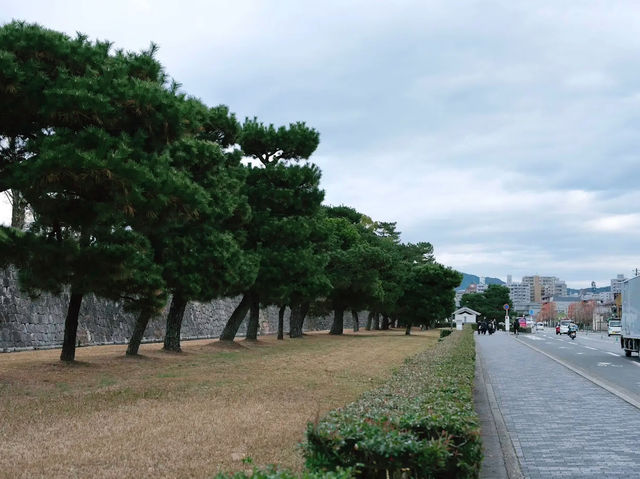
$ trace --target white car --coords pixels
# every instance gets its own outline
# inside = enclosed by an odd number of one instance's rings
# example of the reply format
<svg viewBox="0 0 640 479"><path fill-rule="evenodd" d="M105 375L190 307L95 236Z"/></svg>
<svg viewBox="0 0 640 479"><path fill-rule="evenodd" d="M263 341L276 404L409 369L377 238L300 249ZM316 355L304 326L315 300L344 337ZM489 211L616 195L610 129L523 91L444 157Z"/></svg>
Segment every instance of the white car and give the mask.
<svg viewBox="0 0 640 479"><path fill-rule="evenodd" d="M621 321L619 320L610 320L608 326L608 336L615 335L620 335L621 333Z"/></svg>
<svg viewBox="0 0 640 479"><path fill-rule="evenodd" d="M569 326L571 323L571 321L569 320L562 320L561 322L560 320L559 334L568 334L569 332Z"/></svg>
<svg viewBox="0 0 640 479"><path fill-rule="evenodd" d="M545 328L544 323L540 322L537 322L536 325L536 331L544 331Z"/></svg>

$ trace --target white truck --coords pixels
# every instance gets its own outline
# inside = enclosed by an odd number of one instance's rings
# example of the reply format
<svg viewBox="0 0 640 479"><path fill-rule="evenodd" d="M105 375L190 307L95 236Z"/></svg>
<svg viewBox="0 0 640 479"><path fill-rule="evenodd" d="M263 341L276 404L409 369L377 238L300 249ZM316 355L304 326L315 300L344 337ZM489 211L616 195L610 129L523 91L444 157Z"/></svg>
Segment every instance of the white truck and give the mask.
<svg viewBox="0 0 640 479"><path fill-rule="evenodd" d="M621 346L624 350L626 356L631 356L632 351L640 354L640 276L622 282L622 308L621 331Z"/></svg>

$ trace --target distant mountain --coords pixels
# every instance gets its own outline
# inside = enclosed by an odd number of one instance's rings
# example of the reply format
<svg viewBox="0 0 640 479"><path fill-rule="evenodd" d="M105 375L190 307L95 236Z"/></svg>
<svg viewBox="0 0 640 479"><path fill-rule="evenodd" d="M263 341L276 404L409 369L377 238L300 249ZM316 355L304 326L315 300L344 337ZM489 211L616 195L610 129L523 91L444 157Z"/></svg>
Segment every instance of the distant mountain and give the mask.
<svg viewBox="0 0 640 479"><path fill-rule="evenodd" d="M480 280L479 276L468 274L463 272L463 278L462 283L455 289L460 290L464 290L471 284L479 284ZM503 285L506 283L498 278L489 277L485 277L485 282L487 285L494 284Z"/></svg>

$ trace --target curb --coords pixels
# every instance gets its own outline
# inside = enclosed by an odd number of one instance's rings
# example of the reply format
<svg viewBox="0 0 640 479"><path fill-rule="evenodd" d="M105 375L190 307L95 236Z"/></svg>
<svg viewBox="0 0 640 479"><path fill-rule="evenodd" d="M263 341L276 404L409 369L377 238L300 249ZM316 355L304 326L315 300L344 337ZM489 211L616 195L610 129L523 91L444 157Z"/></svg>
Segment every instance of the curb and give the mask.
<svg viewBox="0 0 640 479"><path fill-rule="evenodd" d="M639 401L624 393L616 389L605 382L573 366L562 360L557 358L542 350L532 345L517 338L514 338L520 343L544 355L584 378L623 400L636 408L640 409L640 401Z"/></svg>

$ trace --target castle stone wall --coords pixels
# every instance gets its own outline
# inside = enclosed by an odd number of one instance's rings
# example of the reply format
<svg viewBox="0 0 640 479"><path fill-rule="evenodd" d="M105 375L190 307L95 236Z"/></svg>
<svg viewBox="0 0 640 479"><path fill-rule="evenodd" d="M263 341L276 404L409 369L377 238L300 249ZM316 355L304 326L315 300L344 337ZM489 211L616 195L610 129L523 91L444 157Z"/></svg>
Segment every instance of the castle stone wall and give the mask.
<svg viewBox="0 0 640 479"><path fill-rule="evenodd" d="M61 347L64 335L64 323L69 297L68 292L57 296L44 293L34 300L19 290L16 272L12 269L0 270L0 352ZM121 303L101 299L90 295L83 299L79 320L78 335L78 346L89 345L127 343L132 333L135 322L135 316L124 311ZM192 302L188 304L182 325L182 339L218 338L240 297L215 300L207 303ZM268 307L261 310L259 334L273 334L277 332L278 308ZM168 306L162 315L150 321L146 331L144 342L163 340ZM305 330L321 330L330 329L332 317L310 317L305 320ZM344 314L345 329L352 328L351 314ZM238 333L244 336L246 328L246 319ZM285 332L288 328L289 309L285 315Z"/></svg>

